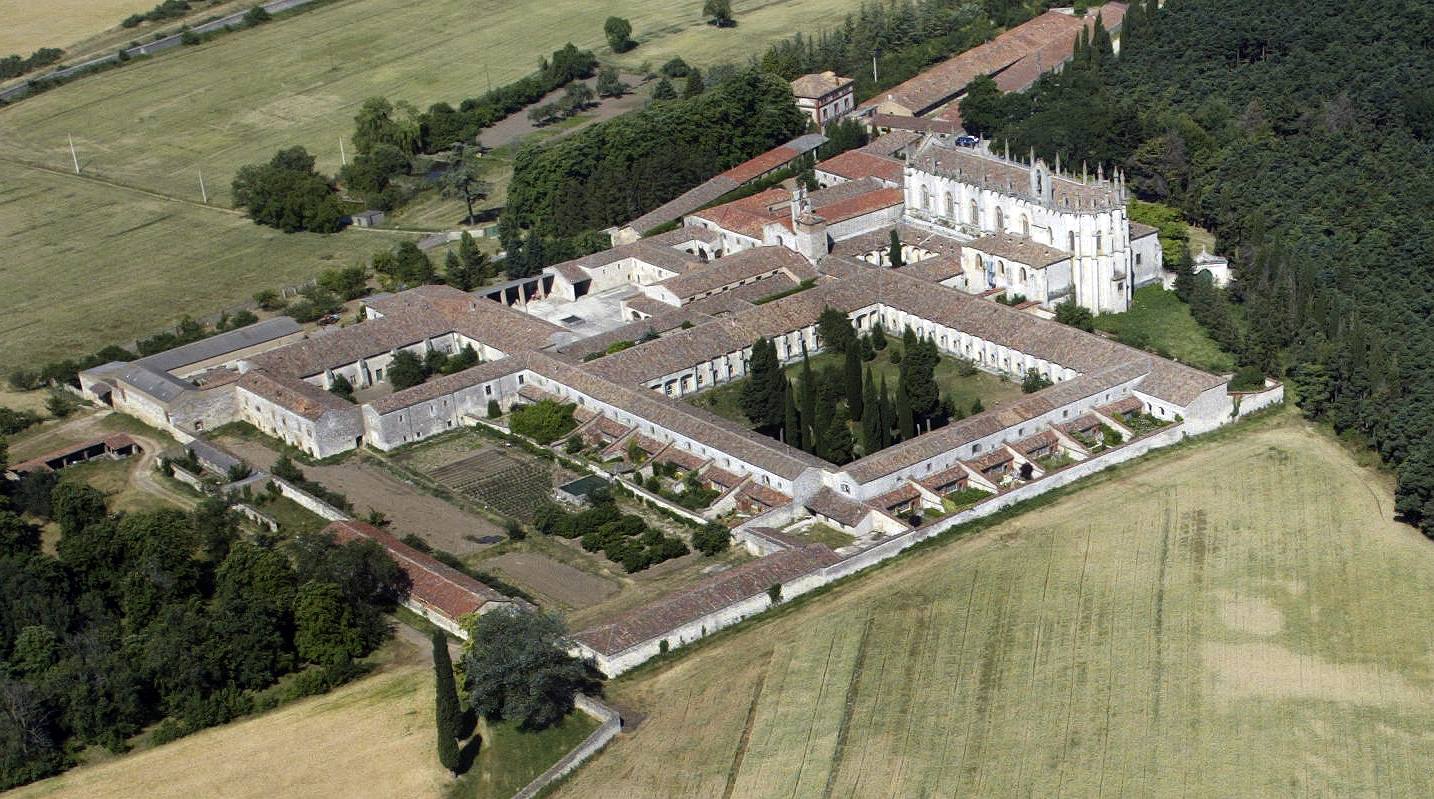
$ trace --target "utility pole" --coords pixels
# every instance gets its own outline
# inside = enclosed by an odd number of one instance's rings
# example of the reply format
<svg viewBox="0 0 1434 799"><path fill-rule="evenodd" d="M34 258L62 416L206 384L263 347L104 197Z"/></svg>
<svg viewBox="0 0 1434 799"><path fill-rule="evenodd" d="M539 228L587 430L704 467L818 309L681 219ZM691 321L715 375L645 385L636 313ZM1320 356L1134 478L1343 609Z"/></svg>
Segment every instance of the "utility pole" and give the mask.
<svg viewBox="0 0 1434 799"><path fill-rule="evenodd" d="M877 65L877 51L873 51L872 58L872 64L873 82L874 84L878 82Z"/></svg>
<svg viewBox="0 0 1434 799"><path fill-rule="evenodd" d="M338 141L340 149L341 157L341 166L346 166L346 154L341 136Z"/></svg>
<svg viewBox="0 0 1434 799"><path fill-rule="evenodd" d="M72 135L67 134L68 141L73 163L75 174L80 175L81 171L73 141Z"/></svg>
<svg viewBox="0 0 1434 799"><path fill-rule="evenodd" d="M204 204L208 205L207 191L202 173L202 168L199 168L198 172L201 191Z"/></svg>

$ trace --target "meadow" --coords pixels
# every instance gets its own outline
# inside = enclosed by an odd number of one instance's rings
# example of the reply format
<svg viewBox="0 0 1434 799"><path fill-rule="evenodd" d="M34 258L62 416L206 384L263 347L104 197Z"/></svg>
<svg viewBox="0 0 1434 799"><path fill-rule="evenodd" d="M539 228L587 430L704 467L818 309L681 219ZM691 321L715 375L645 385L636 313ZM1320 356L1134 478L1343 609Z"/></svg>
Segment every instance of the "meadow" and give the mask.
<svg viewBox="0 0 1434 799"><path fill-rule="evenodd" d="M150 0L47 0L43 4L31 0L0 0L0 18L6 19L6 25L0 28L0 56L13 53L25 56L42 47L67 48L74 43L117 26L125 16L153 8L157 3Z"/></svg>
<svg viewBox="0 0 1434 799"><path fill-rule="evenodd" d="M316 154L320 171L331 174L340 166L339 138L350 136L356 111L366 97L382 95L423 107L440 100L454 103L536 70L538 60L569 41L611 59L601 27L611 13L627 16L641 45L621 58L625 66L651 62L653 69L676 53L700 65L720 61L743 62L775 37L831 24L831 11L855 8L856 0L740 0L733 4L739 27L722 31L702 23L699 0L658 0L640 3L570 1L514 3L507 0L428 0L422 3L393 3L386 0L345 0L256 29L233 34L82 80L0 110L0 123L8 133L0 142L0 155L68 170L67 136L73 134L83 167L91 174L179 197L198 199L197 169L209 178L211 202L229 203L229 182L240 166L266 159L282 147L299 144Z"/></svg>
<svg viewBox="0 0 1434 799"><path fill-rule="evenodd" d="M256 225L237 213L166 198L146 192L27 167L0 159L0 231L4 231L5 256L0 266L0 374L55 359L86 354L108 344L120 344L159 331L187 314L199 318L247 301L257 289L298 285L328 268L356 264L405 235L354 230L335 235L289 234Z"/></svg>
<svg viewBox="0 0 1434 799"><path fill-rule="evenodd" d="M1416 796L1434 792L1434 658L1434 613L1426 599L1434 588L1434 549L1412 529L1393 521L1389 480L1357 465L1340 446L1286 412L1203 444L1106 473L1078 492L954 542L927 549L711 642L667 664L643 669L608 685L610 700L649 715L557 790L559 797L1076 796Z"/></svg>
<svg viewBox="0 0 1434 799"><path fill-rule="evenodd" d="M1189 307L1172 291L1167 291L1158 284L1136 289L1129 310L1123 313L1098 315L1094 320L1095 327L1131 344L1156 351L1197 368L1216 373L1227 373L1235 370L1234 357L1221 349L1192 315Z"/></svg>

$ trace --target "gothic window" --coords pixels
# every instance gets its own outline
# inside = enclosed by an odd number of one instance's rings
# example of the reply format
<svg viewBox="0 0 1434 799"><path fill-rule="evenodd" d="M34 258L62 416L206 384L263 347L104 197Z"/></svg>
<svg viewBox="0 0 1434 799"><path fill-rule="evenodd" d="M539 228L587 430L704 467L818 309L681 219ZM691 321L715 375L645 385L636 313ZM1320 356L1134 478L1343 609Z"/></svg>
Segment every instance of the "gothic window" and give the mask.
<svg viewBox="0 0 1434 799"><path fill-rule="evenodd" d="M997 275L1003 277L1005 276L1004 261L997 261Z"/></svg>
<svg viewBox="0 0 1434 799"><path fill-rule="evenodd" d="M1004 231L1004 217L1003 210L998 206L995 211L995 227L996 231Z"/></svg>
<svg viewBox="0 0 1434 799"><path fill-rule="evenodd" d="M1019 271L1019 279L1022 284L1026 283L1027 279L1027 272L1025 268L1021 268Z"/></svg>
<svg viewBox="0 0 1434 799"><path fill-rule="evenodd" d="M970 218L969 222L974 226L979 226L979 215L978 204L974 198L970 202L969 213L970 211Z"/></svg>
<svg viewBox="0 0 1434 799"><path fill-rule="evenodd" d="M1028 216L1023 214L1021 220L1022 236L1029 238L1030 236L1030 222Z"/></svg>
<svg viewBox="0 0 1434 799"><path fill-rule="evenodd" d="M949 218L954 220L956 215L954 199L948 191L945 195L945 215Z"/></svg>
<svg viewBox="0 0 1434 799"><path fill-rule="evenodd" d="M1076 251L1076 237L1074 231L1068 233L1068 250L1074 255Z"/></svg>
<svg viewBox="0 0 1434 799"><path fill-rule="evenodd" d="M1037 195L1042 194L1043 186L1042 174L1038 169L1035 173L1035 186Z"/></svg>
<svg viewBox="0 0 1434 799"><path fill-rule="evenodd" d="M1097 230L1095 237L1096 255L1104 255L1103 236L1101 232Z"/></svg>
<svg viewBox="0 0 1434 799"><path fill-rule="evenodd" d="M930 210L930 194L928 188L923 185L920 192L920 203L922 210Z"/></svg>

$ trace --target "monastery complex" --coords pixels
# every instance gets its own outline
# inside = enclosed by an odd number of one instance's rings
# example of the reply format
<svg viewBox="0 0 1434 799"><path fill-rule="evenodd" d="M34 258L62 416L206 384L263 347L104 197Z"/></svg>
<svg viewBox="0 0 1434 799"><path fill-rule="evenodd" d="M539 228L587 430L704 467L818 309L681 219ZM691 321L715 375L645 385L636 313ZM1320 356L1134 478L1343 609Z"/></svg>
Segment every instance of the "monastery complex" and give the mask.
<svg viewBox="0 0 1434 799"><path fill-rule="evenodd" d="M817 190L774 188L684 214L677 228L641 237L647 223L613 231L613 248L547 268L541 275L471 292L433 284L368 299L361 323L305 335L290 320L272 320L130 363L110 363L81 373L83 394L190 441L227 422L242 421L319 459L364 446L386 452L466 425L494 425L489 411L547 399L574 405L578 436L618 458L640 448L643 463L668 463L721 493L704 516L742 519L735 533L761 559L577 638L609 674L725 625L766 606L769 585L811 586L880 559L977 513L973 510L929 524L919 517L953 491L980 489L995 498L982 514L1153 448L1206 432L1283 398L1278 384L1251 394L1231 394L1229 380L1053 321L1060 303L1075 303L1097 313L1126 311L1135 288L1165 280L1156 231L1127 219L1124 176L1009 155L952 134L895 129L866 146L816 164ZM844 313L857 331L910 331L981 370L1019 381L1033 369L1051 386L838 466L684 401L746 375L753 342L766 337L786 363L823 350L817 319L828 307ZM388 366L398 351L456 353L468 346L479 355L479 365L402 390L384 391ZM793 544L780 530L807 518L855 535L858 544L846 552ZM817 145L802 140L732 171L764 175ZM328 390L341 375L368 400L356 405ZM848 86L812 80L819 98ZM1012 50L1009 68L1045 52ZM893 104L925 83L890 93Z"/></svg>

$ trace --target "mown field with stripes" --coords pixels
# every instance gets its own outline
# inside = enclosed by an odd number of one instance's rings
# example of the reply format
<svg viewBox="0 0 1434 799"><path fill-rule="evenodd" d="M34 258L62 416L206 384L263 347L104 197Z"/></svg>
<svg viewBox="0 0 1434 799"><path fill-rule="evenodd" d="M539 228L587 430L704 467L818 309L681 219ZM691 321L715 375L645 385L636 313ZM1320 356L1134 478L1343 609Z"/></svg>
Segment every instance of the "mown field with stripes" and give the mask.
<svg viewBox="0 0 1434 799"><path fill-rule="evenodd" d="M1335 443L1286 414L1223 438L1120 470L1069 496L961 541L925 551L690 653L665 667L643 670L608 686L610 699L650 715L564 785L558 796L826 797L871 796L1412 796L1434 793L1434 563L1434 545L1392 519L1391 489L1384 477L1357 466Z"/></svg>

